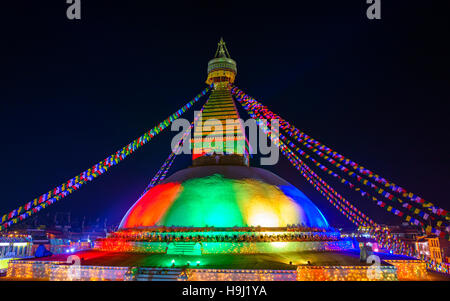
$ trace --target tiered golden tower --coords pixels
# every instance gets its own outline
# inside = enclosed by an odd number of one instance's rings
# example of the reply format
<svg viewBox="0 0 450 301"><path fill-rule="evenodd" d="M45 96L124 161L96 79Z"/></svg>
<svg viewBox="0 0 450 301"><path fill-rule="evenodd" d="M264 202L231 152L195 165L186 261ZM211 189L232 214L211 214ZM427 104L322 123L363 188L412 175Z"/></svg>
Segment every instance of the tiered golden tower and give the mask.
<svg viewBox="0 0 450 301"><path fill-rule="evenodd" d="M248 143L245 136L245 132L234 101L231 95L230 87L234 82L237 72L236 62L231 58L222 37L219 42L215 57L208 62L208 74L206 83L215 85L214 86L208 101L204 108L202 116L202 122L197 123L194 130L194 137L192 141L193 147L193 165L211 165L215 164L228 165L249 165Z"/></svg>

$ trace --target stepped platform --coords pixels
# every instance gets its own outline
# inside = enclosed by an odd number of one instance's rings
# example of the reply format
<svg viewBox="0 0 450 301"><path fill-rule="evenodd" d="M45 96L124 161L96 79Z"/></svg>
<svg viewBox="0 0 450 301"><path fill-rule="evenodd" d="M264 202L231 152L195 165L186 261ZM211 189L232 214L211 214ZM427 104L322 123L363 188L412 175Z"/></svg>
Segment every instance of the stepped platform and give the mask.
<svg viewBox="0 0 450 301"><path fill-rule="evenodd" d="M367 280L367 272L371 265L359 261L359 250L333 251L311 251L259 254L214 254L192 255L170 254L154 254L123 252L108 252L92 250L78 252L74 254L80 258L81 280L124 280L147 281L202 280L326 280L331 276L330 280ZM8 270L8 277L14 279L28 277L41 280L66 280L65 276L69 267L66 262L69 255L63 254L42 258L17 260L12 262ZM382 280L403 280L428 279L423 263L412 258L381 253L376 253L381 257L380 267Z"/></svg>
<svg viewBox="0 0 450 301"><path fill-rule="evenodd" d="M134 276L131 280L140 281L178 281L182 276L183 270L174 268L138 268Z"/></svg>
<svg viewBox="0 0 450 301"><path fill-rule="evenodd" d="M202 255L201 244L196 242L172 242L168 244L168 245L166 254L171 255Z"/></svg>
<svg viewBox="0 0 450 301"><path fill-rule="evenodd" d="M108 252L93 250L87 250L69 254L60 254L42 258L33 258L18 260L16 261L25 262L29 261L38 262L66 262L68 257L72 255L77 255L81 260L80 264L88 266L107 266L124 267L128 266L145 267L165 268L174 267L193 267L213 269L222 269L226 268L235 269L296 269L296 265L323 266L367 266L368 264L359 261L359 250L335 251L327 251L321 252L311 251L282 253L252 254L218 254L196 255L166 254L155 254L116 252ZM413 260L412 258L404 256L381 253L376 253L383 260L379 263L383 266L391 265L385 260Z"/></svg>

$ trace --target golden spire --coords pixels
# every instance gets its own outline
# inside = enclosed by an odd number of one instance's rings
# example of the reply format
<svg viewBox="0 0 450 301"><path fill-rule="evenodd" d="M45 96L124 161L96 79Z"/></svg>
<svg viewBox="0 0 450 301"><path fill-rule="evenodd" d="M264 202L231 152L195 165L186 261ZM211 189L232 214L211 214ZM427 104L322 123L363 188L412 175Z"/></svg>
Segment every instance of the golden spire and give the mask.
<svg viewBox="0 0 450 301"><path fill-rule="evenodd" d="M219 42L218 44L218 48L215 54L215 58L222 57L231 58L231 57L226 47L226 45L222 37L221 37Z"/></svg>
<svg viewBox="0 0 450 301"><path fill-rule="evenodd" d="M222 87L227 87L227 83L233 83L235 79L237 72L236 62L231 58L223 39L222 37L218 43L218 47L215 54L214 58L208 62L208 70L207 68L208 76L206 82L209 85L215 82L215 88Z"/></svg>

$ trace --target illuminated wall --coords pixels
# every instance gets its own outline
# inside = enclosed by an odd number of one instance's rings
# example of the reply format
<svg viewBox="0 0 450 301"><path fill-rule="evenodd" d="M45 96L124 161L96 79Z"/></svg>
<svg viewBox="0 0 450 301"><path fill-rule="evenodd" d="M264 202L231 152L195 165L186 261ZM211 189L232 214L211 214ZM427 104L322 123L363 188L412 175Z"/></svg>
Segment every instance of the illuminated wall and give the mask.
<svg viewBox="0 0 450 301"><path fill-rule="evenodd" d="M370 266L298 266L296 270L279 270L213 269L187 269L187 280L196 281L306 281L385 281L408 280L429 280L427 273L423 266L424 262L414 261L389 261L393 266L380 266L378 277L371 277ZM130 280L133 278L131 274L133 268L127 267L92 266L80 266L79 270L73 269L77 267L66 265L61 262L27 261L20 261L14 260L9 263L7 277L26 279L64 281L70 280L87 281L111 281Z"/></svg>
<svg viewBox="0 0 450 301"><path fill-rule="evenodd" d="M218 227L249 226L278 227L284 227L288 224L303 224L310 227L328 228L328 224L325 218L317 207L300 191L289 184L276 186L263 181L249 178L239 179L230 179L217 174L211 176L189 179L181 183L175 182L169 182L155 186L140 198L129 210L120 224L120 228L131 228L145 226L153 226L158 224L168 226L204 227L206 225Z"/></svg>
<svg viewBox="0 0 450 301"><path fill-rule="evenodd" d="M297 274L295 270L248 270L226 269L189 269L187 273L188 275L188 281L296 281L296 276Z"/></svg>
<svg viewBox="0 0 450 301"><path fill-rule="evenodd" d="M370 278L368 271L369 267L367 266L297 266L297 280L300 281L393 281L397 280L397 269L393 266L380 266L379 278Z"/></svg>
<svg viewBox="0 0 450 301"><path fill-rule="evenodd" d="M397 273L399 281L400 280L410 281L415 280L428 280L429 277L426 268L426 262L421 260L387 260L385 261L393 265L397 268Z"/></svg>
<svg viewBox="0 0 450 301"><path fill-rule="evenodd" d="M39 279L48 280L50 276L50 266L58 263L54 261L31 261L11 260L9 263L7 273L7 277L19 278L26 279Z"/></svg>
<svg viewBox="0 0 450 301"><path fill-rule="evenodd" d="M302 251L320 251L345 250L353 248L352 242L348 240L342 240L338 241L314 241L292 242L202 242L202 254L247 254L270 253L295 252ZM111 240L106 239L100 242L97 242L95 248L102 251L128 252L145 253L165 253L169 243L163 242L144 242L124 241L111 239Z"/></svg>
<svg viewBox="0 0 450 301"><path fill-rule="evenodd" d="M14 260L9 263L7 274L7 277L34 280L67 281L67 280L90 281L105 281L110 280L112 281L123 280L129 268L127 267L92 266L82 266L66 265L65 262L51 261L20 261Z"/></svg>
<svg viewBox="0 0 450 301"><path fill-rule="evenodd" d="M120 267L98 266L83 266L76 267L64 265L52 265L50 268L50 281L123 281L125 278L125 276L129 269L128 267Z"/></svg>

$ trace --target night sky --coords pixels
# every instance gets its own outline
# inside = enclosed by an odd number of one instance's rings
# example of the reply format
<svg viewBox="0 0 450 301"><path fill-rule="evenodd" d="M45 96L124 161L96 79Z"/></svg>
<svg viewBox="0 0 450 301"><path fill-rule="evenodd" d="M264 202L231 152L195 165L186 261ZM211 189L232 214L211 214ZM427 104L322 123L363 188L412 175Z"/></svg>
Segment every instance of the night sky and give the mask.
<svg viewBox="0 0 450 301"><path fill-rule="evenodd" d="M225 1L169 2L166 6L148 1L82 1L82 20L67 20L65 0L53 1L8 1L0 6L0 135L1 139L0 214L6 213L64 182L103 159L145 132L177 110L205 87L207 61L213 57L220 37L224 37L231 55L239 64L236 85L308 134L344 155L441 207L450 208L447 190L450 183L449 128L450 48L448 44L450 23L447 10L437 3L445 1L382 1L382 20L367 20L365 1L296 1L294 6L278 1L241 4ZM120 164L67 198L52 206L49 212L71 211L74 216L101 217L117 223L138 197L170 152L170 140L175 133L167 130ZM349 222L313 189L284 159L277 166L269 168L306 193L319 207L333 225L349 226ZM383 223L401 223L399 219L337 184L336 188L377 221ZM190 156L184 155L176 160L171 172L191 165ZM192 110L183 117L193 118Z"/></svg>

